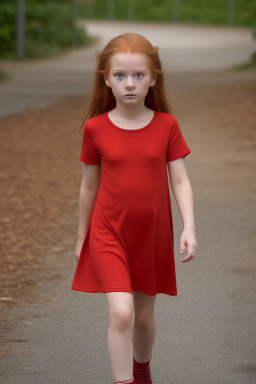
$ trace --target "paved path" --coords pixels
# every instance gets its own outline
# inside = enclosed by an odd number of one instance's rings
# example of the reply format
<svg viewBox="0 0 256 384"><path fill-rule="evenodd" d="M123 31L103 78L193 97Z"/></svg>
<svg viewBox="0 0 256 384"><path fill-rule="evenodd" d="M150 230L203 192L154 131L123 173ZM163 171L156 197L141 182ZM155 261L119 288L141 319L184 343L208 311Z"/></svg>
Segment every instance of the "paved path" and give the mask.
<svg viewBox="0 0 256 384"><path fill-rule="evenodd" d="M256 41L252 41L252 28L239 28L195 26L168 24L130 23L122 22L113 22L79 21L90 33L101 37L99 43L91 47L74 50L56 58L29 61L25 60L17 63L5 61L0 61L0 66L12 75L12 79L0 83L0 117L11 115L28 109L42 107L68 96L87 93L91 83L95 60L94 51L100 49L115 35L130 31L143 34L155 45L160 46L160 55L166 72L183 74L190 73L205 75L206 81L211 81L208 75L208 71L225 70L233 65L246 62L251 54L256 48Z"/></svg>
<svg viewBox="0 0 256 384"><path fill-rule="evenodd" d="M255 201L252 190L254 173L249 166L255 162L251 124L242 120L250 113L250 122L254 123L252 98L248 97L250 88L243 88L246 104L235 86L236 96L232 99L232 88L227 91L226 86L241 84L247 79L255 82L255 72L249 70L240 75L226 69L229 65L245 61L255 45L250 42L249 30L221 28L167 26L163 27L136 24L136 31L155 38L160 47L163 36L163 54L165 58L165 66L172 61L175 39L166 41L166 31L172 31L184 43L175 46L181 55L176 57L176 63L167 76L177 113L182 118L185 136L192 146L193 154L187 164L194 190L199 251L198 258L193 262L183 265L177 259L178 295L175 299L162 294L157 296L156 311L158 329L152 362L153 384L254 384L256 375L254 330L255 326L255 259L254 255ZM104 295L73 292L70 288L75 266L74 258L69 252L62 257L68 265L60 282L51 282L41 291L42 298L51 298L45 306L26 307L15 310L20 322L12 332L13 340L10 355L1 361L2 370L0 378L2 384L76 384L111 383L112 377L106 349L108 317ZM84 94L84 84L89 85L92 61L91 55L94 49L73 51L59 59L40 61L28 67L26 63L11 65L16 77L9 83L26 98L19 111L70 95ZM190 57L187 39L192 36L195 52L193 70L182 60L178 63L178 58ZM114 33L128 30L126 24L114 23L114 32L108 29L106 24L101 28L107 39ZM173 203L175 227L175 255L181 226L177 211ZM74 240L72 232L77 224L77 217L71 217L69 223L62 223L70 229L66 240ZM98 23L88 23L88 29L100 31ZM218 33L224 34L220 44L215 41ZM203 41L201 48L195 46L200 35ZM18 112L15 102L9 113ZM216 60L216 52L226 53ZM8 87L6 83L1 85L1 92ZM210 67L212 60L216 62L216 67ZM204 56L205 71L201 71ZM198 34L199 29L209 33ZM38 91L44 89L43 97ZM85 83L80 84L82 75ZM9 88L6 98L11 95ZM235 49L236 40L239 51ZM228 40L234 42L228 46ZM209 49L207 41L212 43ZM40 70L42 78L38 80ZM237 33L235 38L231 32Z"/></svg>

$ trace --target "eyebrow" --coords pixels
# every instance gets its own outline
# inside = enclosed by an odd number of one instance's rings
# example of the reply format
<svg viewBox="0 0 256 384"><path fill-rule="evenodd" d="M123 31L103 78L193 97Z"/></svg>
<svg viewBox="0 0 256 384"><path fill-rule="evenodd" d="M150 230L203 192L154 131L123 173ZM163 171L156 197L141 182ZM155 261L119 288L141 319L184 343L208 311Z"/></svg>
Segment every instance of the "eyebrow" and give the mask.
<svg viewBox="0 0 256 384"><path fill-rule="evenodd" d="M113 68L112 71L121 71L125 72L125 70L120 68ZM148 69L145 67L144 68L140 68L133 70L136 71L143 71Z"/></svg>

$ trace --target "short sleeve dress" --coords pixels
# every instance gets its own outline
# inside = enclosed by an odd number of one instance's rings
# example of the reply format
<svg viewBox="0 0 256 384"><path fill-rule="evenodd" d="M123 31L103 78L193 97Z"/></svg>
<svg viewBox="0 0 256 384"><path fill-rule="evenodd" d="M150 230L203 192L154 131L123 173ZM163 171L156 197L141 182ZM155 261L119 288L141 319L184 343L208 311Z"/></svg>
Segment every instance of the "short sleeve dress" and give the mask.
<svg viewBox="0 0 256 384"><path fill-rule="evenodd" d="M170 194L168 181L167 162L186 156L191 152L183 137L176 118L168 113L154 111L153 118L149 124L139 129L131 130L118 127L111 121L107 112L90 119L85 123L80 161L91 164L101 164L101 179L97 194L91 212L79 259L76 268L71 289L86 292L102 292L119 291L132 293L138 291L151 295L161 293L173 296L177 294L173 239L173 229Z"/></svg>

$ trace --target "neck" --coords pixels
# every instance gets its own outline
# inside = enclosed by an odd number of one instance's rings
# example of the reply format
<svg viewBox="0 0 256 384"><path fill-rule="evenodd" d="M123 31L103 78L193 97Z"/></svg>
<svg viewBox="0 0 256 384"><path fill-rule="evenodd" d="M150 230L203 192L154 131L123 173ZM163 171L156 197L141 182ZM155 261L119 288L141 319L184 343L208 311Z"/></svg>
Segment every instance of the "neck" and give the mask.
<svg viewBox="0 0 256 384"><path fill-rule="evenodd" d="M118 103L115 108L113 112L117 114L117 115L121 117L125 120L135 120L135 121L140 119L144 117L143 116L149 109L143 104L138 105L129 107L130 106L125 106L121 105Z"/></svg>

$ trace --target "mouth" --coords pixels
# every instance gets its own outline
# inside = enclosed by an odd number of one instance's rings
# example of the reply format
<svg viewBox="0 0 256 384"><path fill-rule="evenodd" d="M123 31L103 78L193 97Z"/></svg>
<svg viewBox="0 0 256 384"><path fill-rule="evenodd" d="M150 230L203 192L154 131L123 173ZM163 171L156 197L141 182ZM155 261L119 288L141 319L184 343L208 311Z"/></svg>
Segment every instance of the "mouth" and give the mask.
<svg viewBox="0 0 256 384"><path fill-rule="evenodd" d="M125 97L128 96L128 97L131 96L137 96L134 94L128 94L124 95Z"/></svg>

